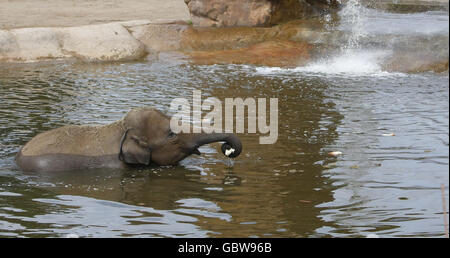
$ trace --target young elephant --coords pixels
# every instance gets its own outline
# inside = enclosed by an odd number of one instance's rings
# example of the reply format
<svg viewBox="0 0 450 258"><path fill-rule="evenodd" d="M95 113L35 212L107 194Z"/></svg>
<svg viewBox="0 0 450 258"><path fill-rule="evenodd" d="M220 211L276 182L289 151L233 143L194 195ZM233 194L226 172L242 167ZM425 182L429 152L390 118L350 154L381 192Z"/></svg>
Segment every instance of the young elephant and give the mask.
<svg viewBox="0 0 450 258"><path fill-rule="evenodd" d="M192 154L200 154L198 147L213 142L225 142L222 146L222 152L227 156L233 158L239 156L242 149L241 141L234 134L216 133L207 134L203 133L199 134L173 133L170 129L170 118L154 108L133 109L122 119L111 124L102 126L65 126L39 134L21 148L16 157L16 164L25 171L56 171L95 168L123 168L129 165L173 165Z"/></svg>

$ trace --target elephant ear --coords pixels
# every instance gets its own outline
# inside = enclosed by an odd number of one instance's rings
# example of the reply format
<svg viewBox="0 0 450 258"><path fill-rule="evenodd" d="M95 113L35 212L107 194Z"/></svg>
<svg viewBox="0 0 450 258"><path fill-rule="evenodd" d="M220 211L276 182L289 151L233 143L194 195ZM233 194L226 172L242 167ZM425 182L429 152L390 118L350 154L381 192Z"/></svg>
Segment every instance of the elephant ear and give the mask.
<svg viewBox="0 0 450 258"><path fill-rule="evenodd" d="M119 159L124 162L128 164L140 164L149 165L151 160L151 151L147 143L138 136L128 132L132 129L128 129L124 134L121 141L120 146Z"/></svg>

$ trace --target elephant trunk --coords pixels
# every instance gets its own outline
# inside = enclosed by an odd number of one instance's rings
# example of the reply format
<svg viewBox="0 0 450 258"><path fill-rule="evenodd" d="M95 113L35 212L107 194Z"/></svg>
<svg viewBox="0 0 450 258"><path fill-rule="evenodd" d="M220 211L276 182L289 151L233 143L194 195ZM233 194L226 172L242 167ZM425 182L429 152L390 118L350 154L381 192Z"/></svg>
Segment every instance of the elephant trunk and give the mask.
<svg viewBox="0 0 450 258"><path fill-rule="evenodd" d="M237 136L233 134L223 133L209 133L211 134L204 133L199 134L195 134L193 137L193 142L196 147L215 142L225 142L221 148L223 154L228 157L233 158L238 157L242 150L242 144L240 140Z"/></svg>

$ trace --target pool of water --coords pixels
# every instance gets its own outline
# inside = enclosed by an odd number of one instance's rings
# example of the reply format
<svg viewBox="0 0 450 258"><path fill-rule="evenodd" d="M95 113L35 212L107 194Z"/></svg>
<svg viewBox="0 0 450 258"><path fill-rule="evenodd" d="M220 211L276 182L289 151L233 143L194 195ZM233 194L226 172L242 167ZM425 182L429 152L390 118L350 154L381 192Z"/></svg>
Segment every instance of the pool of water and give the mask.
<svg viewBox="0 0 450 258"><path fill-rule="evenodd" d="M424 73L410 74L383 72L367 55L338 57L346 62L324 62L294 69L273 68L241 65L222 65L200 66L163 56L159 59L122 63L59 63L0 65L0 237L62 237L72 233L82 237L363 237L374 233L381 237L442 237L444 233L441 187L444 183L448 208L449 156L449 74ZM170 102L177 97L189 97L193 90L201 90L203 98L213 96L223 100L228 97L279 98L279 138L274 145L259 145L259 134L239 133L244 147L242 155L232 162L223 157L218 144L203 146L201 156L190 157L174 167L121 170L104 169L53 173L24 173L15 166L14 157L19 148L37 133L68 124L107 124L119 119L133 107L152 106L169 113ZM368 68L361 69L361 58L368 62ZM340 151L343 155L329 156L330 151Z"/></svg>

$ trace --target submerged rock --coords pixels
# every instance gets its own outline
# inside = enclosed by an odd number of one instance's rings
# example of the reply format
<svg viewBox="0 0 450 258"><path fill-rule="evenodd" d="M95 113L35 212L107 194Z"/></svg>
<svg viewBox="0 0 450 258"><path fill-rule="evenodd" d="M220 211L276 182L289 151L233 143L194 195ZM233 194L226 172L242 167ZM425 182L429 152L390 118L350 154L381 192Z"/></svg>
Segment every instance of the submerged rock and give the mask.
<svg viewBox="0 0 450 258"><path fill-rule="evenodd" d="M295 21L280 25L269 27L250 27L204 28L189 27L185 32L181 44L183 51L196 50L221 50L245 48L263 42L278 40L283 40L301 42L307 42L313 44L325 43L328 39L328 33L324 31L322 21L315 19L308 19L310 20Z"/></svg>
<svg viewBox="0 0 450 258"><path fill-rule="evenodd" d="M403 13L410 13L419 12L434 11L449 10L449 0L394 0L396 1L390 0L379 0L375 1L371 0L359 0L367 7L386 11L390 12Z"/></svg>
<svg viewBox="0 0 450 258"><path fill-rule="evenodd" d="M294 67L305 64L309 60L312 47L310 44L302 42L286 41L267 41L244 48L228 50L204 51L195 51L185 53L197 64L207 65L212 64L250 64L283 67Z"/></svg>
<svg viewBox="0 0 450 258"><path fill-rule="evenodd" d="M440 73L448 71L449 67L449 39L448 35L431 35L417 36L413 37L411 36L394 40L390 40L391 44L392 54L384 60L383 69L387 71L390 71L406 73L412 73L433 72Z"/></svg>
<svg viewBox="0 0 450 258"><path fill-rule="evenodd" d="M410 53L399 52L401 53L396 53L389 58L384 65L384 69L388 71L400 72L407 73L413 73L432 72L441 73L449 71L449 62L448 55L445 57L433 56L428 53L422 52Z"/></svg>
<svg viewBox="0 0 450 258"><path fill-rule="evenodd" d="M297 19L302 19L314 17L330 11L338 7L338 0L185 0L190 12L192 21L194 26L220 27L243 26L269 26Z"/></svg>

